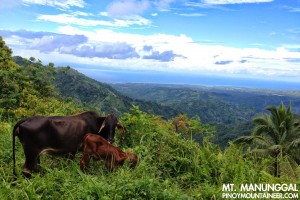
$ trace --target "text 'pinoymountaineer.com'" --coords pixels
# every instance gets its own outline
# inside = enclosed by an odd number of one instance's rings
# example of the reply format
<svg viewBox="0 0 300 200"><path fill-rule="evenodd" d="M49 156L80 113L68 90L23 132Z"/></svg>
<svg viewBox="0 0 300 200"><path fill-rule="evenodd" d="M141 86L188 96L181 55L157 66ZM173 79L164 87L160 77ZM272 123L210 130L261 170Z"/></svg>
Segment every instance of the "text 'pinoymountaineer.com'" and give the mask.
<svg viewBox="0 0 300 200"><path fill-rule="evenodd" d="M287 183L279 184L258 184L248 183L237 185L230 183L226 184L222 184L222 198L225 199L299 199L299 195L297 187L297 184L285 184Z"/></svg>

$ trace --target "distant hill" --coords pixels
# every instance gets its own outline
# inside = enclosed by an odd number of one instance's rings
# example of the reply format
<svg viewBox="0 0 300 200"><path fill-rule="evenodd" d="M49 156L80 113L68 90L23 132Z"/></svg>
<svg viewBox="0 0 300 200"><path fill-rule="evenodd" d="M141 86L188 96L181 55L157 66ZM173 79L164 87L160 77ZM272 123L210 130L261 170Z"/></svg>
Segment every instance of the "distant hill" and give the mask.
<svg viewBox="0 0 300 200"><path fill-rule="evenodd" d="M251 133L253 126L251 119L258 114L264 112L266 107L270 105L278 106L282 102L288 105L291 101L294 113L300 113L300 92L294 91L281 91L249 89L224 87L209 87L201 86L179 85L142 84L114 84L113 87L125 95L130 97L148 101L153 101L165 106L171 107L181 113L185 113L190 117L195 116L199 116L202 122L211 124L215 126L217 130L215 141L216 142L224 146L230 140L236 139L239 135L248 135Z"/></svg>
<svg viewBox="0 0 300 200"><path fill-rule="evenodd" d="M178 112L166 106L163 106L154 102L148 102L144 100L134 99L127 97L116 90L109 85L90 78L70 67L53 67L45 66L43 72L41 74L52 82L59 94L54 97L59 98L63 98L67 101L69 99L73 101L79 106L83 107L83 109L89 109L94 110L104 115L105 114L113 113L120 116L126 112L128 112L133 105L139 106L140 109L148 113L162 116L164 118L170 118L176 116ZM43 68L37 69L32 68L32 64L33 62L16 55L13 59L16 63L26 69L31 67L31 71L40 70ZM47 74L47 69L51 68L51 73ZM37 65L41 65L43 67L40 61L36 61ZM54 66L53 62L48 65Z"/></svg>
<svg viewBox="0 0 300 200"><path fill-rule="evenodd" d="M175 116L177 113L176 111L166 106L162 106L157 103L153 102L147 102L143 100L133 99L126 96L122 94L107 84L102 83L90 78L79 72L69 67L59 67L55 76L54 83L61 95L65 97L72 98L76 102L82 104L87 108L96 110L101 113L106 114L110 113L114 113L120 116L125 112L128 112L130 108L134 105L140 106L140 109L149 113L159 115L163 117L168 118Z"/></svg>

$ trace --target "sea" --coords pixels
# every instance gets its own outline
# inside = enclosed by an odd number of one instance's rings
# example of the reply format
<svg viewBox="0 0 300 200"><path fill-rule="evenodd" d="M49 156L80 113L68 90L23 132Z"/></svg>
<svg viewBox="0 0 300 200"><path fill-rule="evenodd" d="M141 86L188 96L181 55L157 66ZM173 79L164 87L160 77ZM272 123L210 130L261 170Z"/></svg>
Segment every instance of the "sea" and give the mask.
<svg viewBox="0 0 300 200"><path fill-rule="evenodd" d="M84 68L75 68L75 69L89 77L94 79L100 82L109 83L145 83L168 84L185 84L196 85L213 86L236 87L258 89L285 90L291 90L300 91L300 76L299 78L299 82L295 81L285 81L268 79L228 77L219 75L206 75L186 73L177 73L157 72L155 71L151 72L147 71L115 70L90 69Z"/></svg>

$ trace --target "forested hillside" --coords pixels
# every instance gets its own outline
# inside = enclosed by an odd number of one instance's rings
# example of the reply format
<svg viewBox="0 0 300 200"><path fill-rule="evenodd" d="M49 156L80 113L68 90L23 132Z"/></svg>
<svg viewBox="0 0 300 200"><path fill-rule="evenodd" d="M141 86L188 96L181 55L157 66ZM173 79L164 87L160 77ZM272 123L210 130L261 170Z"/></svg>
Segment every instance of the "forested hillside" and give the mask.
<svg viewBox="0 0 300 200"><path fill-rule="evenodd" d="M32 56L29 60L16 55L13 59L24 71L30 71L33 67L35 71L27 76L33 76L33 79L39 79L50 84L57 97L68 101L71 100L85 109L95 110L104 115L106 114L113 113L120 116L134 105L138 105L142 110L168 118L174 117L177 113L176 111L165 106L162 106L154 102L148 102L141 100L135 100L123 95L108 85L97 81L90 78L70 67L54 67L54 63L49 63L48 67L42 65L41 61L37 61Z"/></svg>
<svg viewBox="0 0 300 200"><path fill-rule="evenodd" d="M32 57L29 59L22 59L26 66L20 66L14 62L11 56L12 52L5 44L1 37L0 40L1 60L0 65L0 85L1 89L0 96L0 115L2 120L19 119L23 117L34 115L55 115L70 114L78 111L82 109L74 104L72 100L67 100L62 98L52 83L56 70L51 62L48 66L43 66L40 60L36 60Z"/></svg>
<svg viewBox="0 0 300 200"><path fill-rule="evenodd" d="M203 123L208 123L214 125L217 131L214 141L223 146L228 145L228 141L233 140L242 135L249 135L252 131L254 125L250 120L259 113L265 112L266 107L272 105L278 105L282 102L286 105L292 104L294 113L300 113L300 92L294 91L282 91L262 90L235 88L208 87L200 86L176 85L139 84L114 84L113 87L122 93L133 98L150 101L153 101L165 106L171 107L181 113L185 113L190 117L199 116Z"/></svg>
<svg viewBox="0 0 300 200"><path fill-rule="evenodd" d="M137 105L140 109L149 113L159 115L168 118L174 117L178 112L175 110L165 106L163 106L155 102L146 101L142 100L135 100L124 95L117 91L107 84L101 83L90 78L69 67L58 67L57 70L54 81L54 84L59 91L62 96L72 98L76 102L82 104L87 108L92 109L104 114L113 113L121 116L123 112L128 112L133 105Z"/></svg>

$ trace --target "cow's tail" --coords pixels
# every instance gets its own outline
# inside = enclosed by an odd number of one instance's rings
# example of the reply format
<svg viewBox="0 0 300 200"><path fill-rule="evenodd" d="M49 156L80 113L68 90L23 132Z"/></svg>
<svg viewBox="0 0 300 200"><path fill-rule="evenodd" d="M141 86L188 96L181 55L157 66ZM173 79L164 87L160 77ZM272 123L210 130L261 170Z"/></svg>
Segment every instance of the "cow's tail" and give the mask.
<svg viewBox="0 0 300 200"><path fill-rule="evenodd" d="M23 119L18 122L17 123L14 127L13 129L12 140L12 151L13 155L12 153L13 159L13 174L15 178L17 177L16 170L16 165L15 150L15 137L18 135L19 131L18 129L20 124L21 124L27 120L27 118L26 118L24 119Z"/></svg>
<svg viewBox="0 0 300 200"><path fill-rule="evenodd" d="M15 154L15 135L16 137L15 131L15 127L12 135L12 146L13 150L12 148L13 156L13 174L16 179L17 174L16 173L16 168L15 170L16 166L15 168L16 163Z"/></svg>

